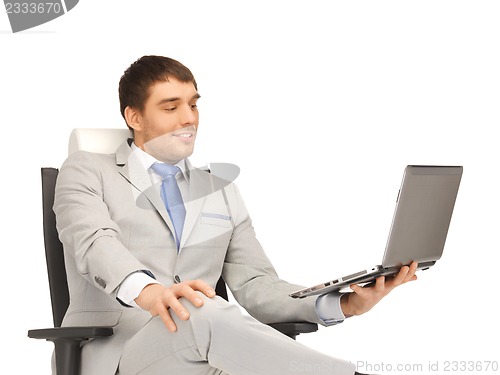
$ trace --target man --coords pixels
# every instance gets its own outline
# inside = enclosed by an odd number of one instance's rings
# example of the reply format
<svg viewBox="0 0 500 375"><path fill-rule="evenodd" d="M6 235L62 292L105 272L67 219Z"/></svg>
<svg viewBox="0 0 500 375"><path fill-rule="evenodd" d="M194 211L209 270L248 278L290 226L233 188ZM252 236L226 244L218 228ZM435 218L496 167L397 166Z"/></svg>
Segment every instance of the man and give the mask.
<svg viewBox="0 0 500 375"><path fill-rule="evenodd" d="M280 280L257 240L247 211L236 186L191 166L187 158L192 154L199 122L197 84L191 72L177 61L159 56L144 56L130 66L120 80L119 91L121 112L133 136L111 156L78 151L69 157L60 170L56 188L55 210L59 234L64 246L71 302L62 325L113 325L114 336L91 341L83 347L82 374L251 374L281 375L289 373L309 373L313 367L317 374L353 374L355 369L351 363L316 352L288 338L262 323L286 321L307 321L330 325L342 322L346 316L359 315L369 310L395 287L415 279L416 264L402 268L398 275L387 281L382 277L371 287L352 286L353 293L329 295L298 300L288 297L289 293L302 287ZM214 287L221 274L238 302L250 313L251 317L215 295Z"/></svg>

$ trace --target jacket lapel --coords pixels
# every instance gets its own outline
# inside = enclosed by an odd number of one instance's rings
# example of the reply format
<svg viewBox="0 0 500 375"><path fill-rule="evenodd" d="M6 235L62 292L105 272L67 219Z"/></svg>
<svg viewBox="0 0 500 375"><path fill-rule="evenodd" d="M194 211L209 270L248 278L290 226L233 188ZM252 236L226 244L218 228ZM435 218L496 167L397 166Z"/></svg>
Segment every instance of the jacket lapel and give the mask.
<svg viewBox="0 0 500 375"><path fill-rule="evenodd" d="M117 167L120 174L132 185L139 191L139 195L136 198L136 202L139 206L144 197L151 203L166 223L172 234L175 233L174 230L173 224L167 212L160 195L159 185L151 185L151 179L148 173L144 168L135 152L134 153L129 144L132 140L128 140L117 149L116 158Z"/></svg>
<svg viewBox="0 0 500 375"><path fill-rule="evenodd" d="M189 179L188 188L188 195L186 198L184 203L186 208L186 216L180 245L181 249L185 244L199 218L206 197L209 192L207 182L203 175L206 173L198 169L194 169L188 160L186 160L186 170Z"/></svg>

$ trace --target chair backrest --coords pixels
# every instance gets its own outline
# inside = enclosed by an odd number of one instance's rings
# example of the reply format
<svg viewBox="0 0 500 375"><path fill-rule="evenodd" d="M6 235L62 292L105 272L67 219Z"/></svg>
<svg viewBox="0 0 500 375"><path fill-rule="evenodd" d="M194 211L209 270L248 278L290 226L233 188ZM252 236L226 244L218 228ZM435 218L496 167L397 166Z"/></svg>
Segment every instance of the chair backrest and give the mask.
<svg viewBox="0 0 500 375"><path fill-rule="evenodd" d="M63 246L59 239L56 227L56 220L53 208L56 182L58 174L58 169L54 168L41 168L42 182L42 200L43 228L45 251L53 317L54 327L60 327L69 304L69 293L67 285L67 277L65 269L64 260ZM68 155L78 150L82 150L100 153L113 153L122 142L130 136L130 130L126 129L74 129L71 134L68 145Z"/></svg>
<svg viewBox="0 0 500 375"><path fill-rule="evenodd" d="M43 230L46 260L53 317L54 327L60 327L65 313L69 304L69 293L67 285L67 279L64 262L63 246L59 239L56 227L56 221L53 209L55 186L58 173L58 170L54 168L41 168L42 184L42 200L43 222Z"/></svg>
<svg viewBox="0 0 500 375"><path fill-rule="evenodd" d="M110 154L115 152L120 144L126 139L131 137L131 132L127 129L114 129L110 128L104 129L78 128L72 130L68 145L68 155L69 155L76 151L81 150L91 152L106 154Z"/></svg>
<svg viewBox="0 0 500 375"><path fill-rule="evenodd" d="M67 277L65 269L63 246L59 239L56 227L56 220L53 208L56 182L59 169L53 168L42 168L42 195L43 229L46 259L48 275L54 326L60 327L64 316L69 305L69 293L67 283ZM130 136L130 131L126 129L80 129L73 130L70 136L68 148L68 154L81 150L92 152L108 154L114 153L120 144ZM217 294L223 298L228 299L226 286L221 276L217 284L216 289Z"/></svg>

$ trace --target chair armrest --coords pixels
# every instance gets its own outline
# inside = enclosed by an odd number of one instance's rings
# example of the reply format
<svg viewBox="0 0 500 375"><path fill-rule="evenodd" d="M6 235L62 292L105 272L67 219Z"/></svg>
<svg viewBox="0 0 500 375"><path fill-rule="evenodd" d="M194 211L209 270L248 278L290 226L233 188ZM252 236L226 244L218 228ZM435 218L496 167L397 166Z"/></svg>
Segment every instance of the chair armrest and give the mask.
<svg viewBox="0 0 500 375"><path fill-rule="evenodd" d="M113 327L59 327L43 329L28 330L28 338L43 339L53 342L55 347L55 355L56 373L59 375L78 375L80 372L81 354L80 347L82 342L93 338L113 336Z"/></svg>
<svg viewBox="0 0 500 375"><path fill-rule="evenodd" d="M51 341L59 339L76 340L82 341L87 339L100 337L104 337L113 335L113 327L56 327L54 328L40 329L28 330L28 338L41 339L45 339Z"/></svg>
<svg viewBox="0 0 500 375"><path fill-rule="evenodd" d="M298 335L302 333L309 333L318 331L318 326L316 323L304 322L285 322L283 323L273 323L269 324L269 326L290 337L293 339Z"/></svg>

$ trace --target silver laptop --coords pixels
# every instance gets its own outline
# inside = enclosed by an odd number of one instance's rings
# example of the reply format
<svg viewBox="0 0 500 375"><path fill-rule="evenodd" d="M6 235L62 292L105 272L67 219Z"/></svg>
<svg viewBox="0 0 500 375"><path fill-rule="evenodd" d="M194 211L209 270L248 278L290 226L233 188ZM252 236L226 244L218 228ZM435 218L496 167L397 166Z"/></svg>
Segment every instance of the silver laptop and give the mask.
<svg viewBox="0 0 500 375"><path fill-rule="evenodd" d="M289 295L294 298L303 298L308 296L328 293L345 289L354 283L363 285L373 282L379 276L394 276L403 265L408 265L413 261L418 262L418 270L425 270L433 266L442 255L463 171L463 166L422 166L410 165L405 168L403 179L398 195L396 206L384 255L381 264L352 274L293 292Z"/></svg>

